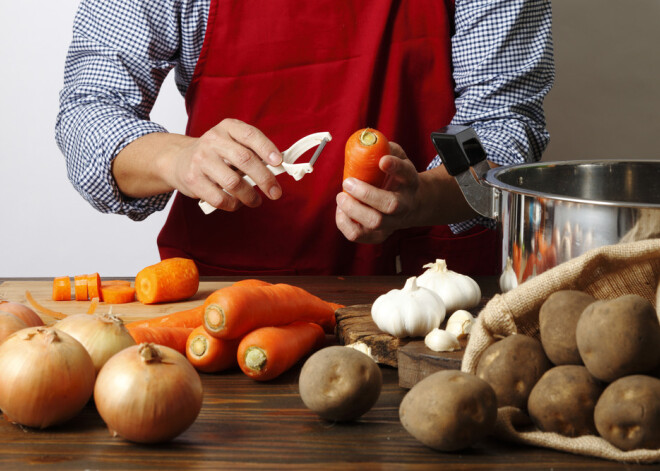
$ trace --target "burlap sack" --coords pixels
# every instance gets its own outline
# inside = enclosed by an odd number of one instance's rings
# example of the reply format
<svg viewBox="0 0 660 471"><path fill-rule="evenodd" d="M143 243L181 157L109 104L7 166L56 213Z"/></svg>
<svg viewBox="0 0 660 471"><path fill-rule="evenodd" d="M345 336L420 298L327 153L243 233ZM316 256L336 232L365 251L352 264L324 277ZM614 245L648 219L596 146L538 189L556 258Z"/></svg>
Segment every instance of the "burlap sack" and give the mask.
<svg viewBox="0 0 660 471"><path fill-rule="evenodd" d="M660 273L660 238L629 243L622 243L593 250L579 257L564 263L529 280L509 292L494 296L481 311L471 332L462 363L462 371L474 374L479 358L486 348L500 338L517 333L539 337L539 322L538 315L540 307L551 293L564 289L583 290L598 299L611 299L627 294L637 294L647 299L655 305ZM623 452L598 436L587 436L571 438L552 433L541 432L533 426L524 412L512 407L504 407L499 409L495 435L520 443L550 448L573 453L632 463L660 463L660 450L638 450Z"/></svg>

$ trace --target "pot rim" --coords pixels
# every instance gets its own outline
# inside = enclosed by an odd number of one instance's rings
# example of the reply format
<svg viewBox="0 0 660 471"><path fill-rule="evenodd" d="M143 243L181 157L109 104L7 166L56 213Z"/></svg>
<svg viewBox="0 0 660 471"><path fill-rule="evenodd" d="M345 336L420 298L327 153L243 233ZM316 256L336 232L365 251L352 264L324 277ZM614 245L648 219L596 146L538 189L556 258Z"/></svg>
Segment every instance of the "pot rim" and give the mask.
<svg viewBox="0 0 660 471"><path fill-rule="evenodd" d="M484 179L487 184L499 190L515 194L539 198L586 204L605 206L633 208L660 209L660 203L652 203L637 201L633 202L613 199L601 200L569 195L564 195L555 192L541 191L509 184L501 180L502 176L519 173L526 170L557 168L572 166L580 169L589 167L610 168L630 167L631 165L656 166L660 175L660 160L644 159L610 160L587 160L555 161L527 163L492 168L486 174ZM658 193L660 193L660 177L658 183Z"/></svg>

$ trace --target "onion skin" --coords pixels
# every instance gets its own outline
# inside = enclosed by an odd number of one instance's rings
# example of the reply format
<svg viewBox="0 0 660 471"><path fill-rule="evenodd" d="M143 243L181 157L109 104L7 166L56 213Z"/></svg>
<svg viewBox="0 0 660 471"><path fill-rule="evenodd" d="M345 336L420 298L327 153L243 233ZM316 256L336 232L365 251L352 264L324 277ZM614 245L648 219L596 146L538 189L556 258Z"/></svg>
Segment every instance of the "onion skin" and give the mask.
<svg viewBox="0 0 660 471"><path fill-rule="evenodd" d="M144 343L125 349L113 356L104 366L98 374L94 391L94 398L97 410L114 436L120 436L127 440L138 443L159 443L172 440L192 425L201 410L203 394L202 383L199 375L185 357L175 350L165 346L148 343Z"/></svg>
<svg viewBox="0 0 660 471"><path fill-rule="evenodd" d="M93 363L85 348L71 336L50 327L29 327L15 333L6 339L0 346L0 408L9 420L29 427L44 428L62 423L72 418L82 410L92 396L95 376Z"/></svg>
<svg viewBox="0 0 660 471"><path fill-rule="evenodd" d="M101 368L112 356L125 348L137 345L119 317L107 314L101 315L78 314L69 316L57 322L55 326L58 330L68 333L82 344L91 356L97 375Z"/></svg>
<svg viewBox="0 0 660 471"><path fill-rule="evenodd" d="M9 312L0 311L0 344L8 337L12 334L20 330L28 327L28 325L21 319L17 316Z"/></svg>
<svg viewBox="0 0 660 471"><path fill-rule="evenodd" d="M13 314L23 320L27 325L29 327L43 326L44 323L41 317L33 310L31 308L20 303L7 301L5 302L0 302L0 311L4 311Z"/></svg>

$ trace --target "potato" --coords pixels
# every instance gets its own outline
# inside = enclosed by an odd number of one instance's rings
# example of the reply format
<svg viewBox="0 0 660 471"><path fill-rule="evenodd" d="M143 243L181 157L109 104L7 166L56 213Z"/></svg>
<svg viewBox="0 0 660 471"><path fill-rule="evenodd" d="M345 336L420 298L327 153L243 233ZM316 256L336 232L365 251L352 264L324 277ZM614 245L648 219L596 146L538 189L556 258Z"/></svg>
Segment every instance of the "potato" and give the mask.
<svg viewBox="0 0 660 471"><path fill-rule="evenodd" d="M527 408L530 416L539 429L546 432L553 432L572 437L597 434L594 422L594 408L603 390L602 384L595 379L583 365L561 365L552 368L545 373L536 384L530 394Z"/></svg>
<svg viewBox="0 0 660 471"><path fill-rule="evenodd" d="M299 389L301 398L306 406L325 420L334 421L348 421L357 419L373 407L380 395L382 384L382 374L376 362L367 355L350 347L340 346L331 346L319 350L307 359L302 368L299 379Z"/></svg>
<svg viewBox="0 0 660 471"><path fill-rule="evenodd" d="M489 434L493 429L497 415L497 406L495 393L489 384L473 375L454 370L444 370L429 375L411 388L401 402L399 412L401 423L410 434L426 446L441 451L455 451L469 447Z"/></svg>
<svg viewBox="0 0 660 471"><path fill-rule="evenodd" d="M489 346L482 354L477 364L476 375L491 385L496 394L499 407L512 406L525 410L530 392L540 377L552 366L546 355L540 342L534 338L521 334L516 334L504 338Z"/></svg>
<svg viewBox="0 0 660 471"><path fill-rule="evenodd" d="M576 338L579 351L584 364L593 376L605 382L611 382L621 377L636 374L644 374L654 370L660 363L660 324L654 308L650 302L637 295L625 295L612 300L595 301L585 309L580 317L576 330Z"/></svg>
<svg viewBox="0 0 660 471"><path fill-rule="evenodd" d="M641 448L654 449L660 449L660 379L644 375L631 375L619 379L607 386L596 405L594 415L596 428L602 437L615 446L625 451Z"/></svg>
<svg viewBox="0 0 660 471"><path fill-rule="evenodd" d="M575 334L577 323L582 312L589 305L597 300L588 294L577 290L560 290L550 295L542 305L539 311L539 317L540 339L547 356L553 364L558 365L570 364L581 365L582 361L577 346Z"/></svg>

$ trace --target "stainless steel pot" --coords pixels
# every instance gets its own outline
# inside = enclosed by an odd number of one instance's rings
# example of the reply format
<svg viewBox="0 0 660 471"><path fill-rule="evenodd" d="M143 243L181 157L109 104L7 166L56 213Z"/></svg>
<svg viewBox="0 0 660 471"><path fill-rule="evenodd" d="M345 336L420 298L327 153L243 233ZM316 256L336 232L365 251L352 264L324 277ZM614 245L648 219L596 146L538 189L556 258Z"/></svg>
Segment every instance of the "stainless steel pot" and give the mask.
<svg viewBox="0 0 660 471"><path fill-rule="evenodd" d="M490 168L486 160L486 154L474 130L464 126L449 126L432 134L432 141L450 175L454 176L469 204L481 215L495 219L502 234L502 268L510 258L519 282L597 247L645 239L660 238L660 161L643 160L547 162Z"/></svg>

